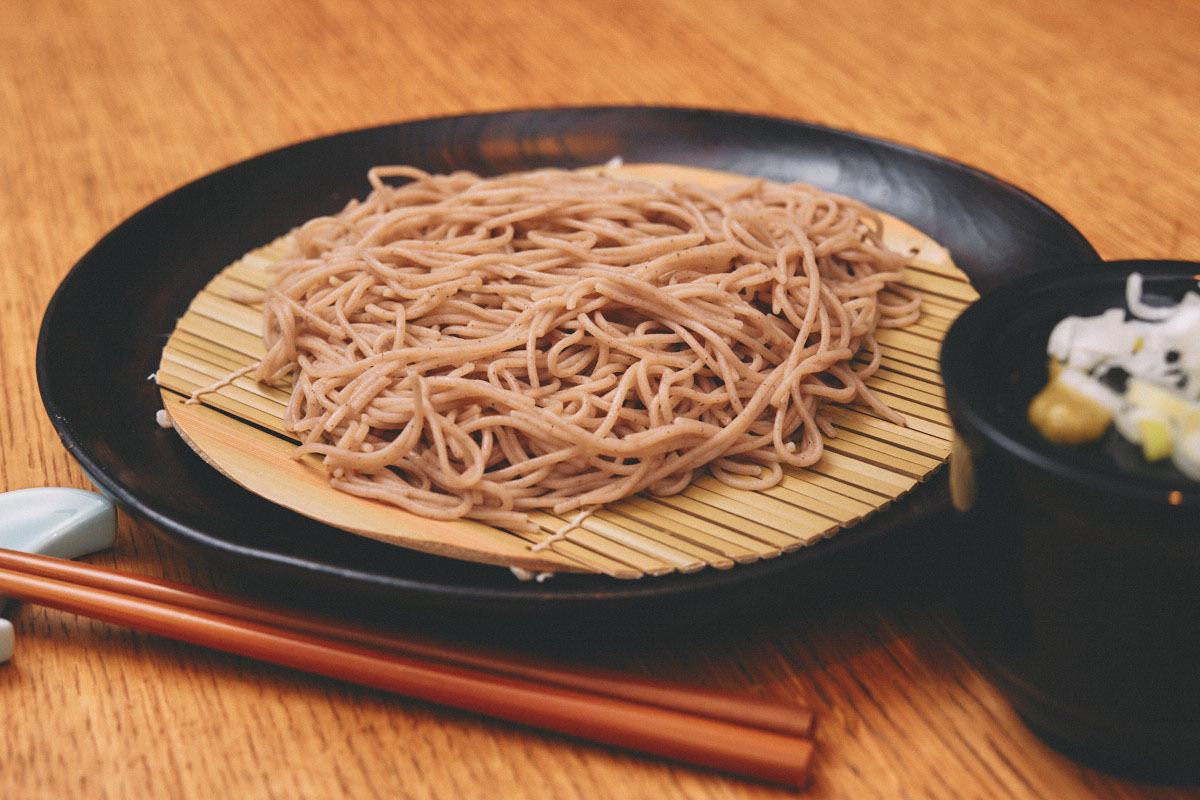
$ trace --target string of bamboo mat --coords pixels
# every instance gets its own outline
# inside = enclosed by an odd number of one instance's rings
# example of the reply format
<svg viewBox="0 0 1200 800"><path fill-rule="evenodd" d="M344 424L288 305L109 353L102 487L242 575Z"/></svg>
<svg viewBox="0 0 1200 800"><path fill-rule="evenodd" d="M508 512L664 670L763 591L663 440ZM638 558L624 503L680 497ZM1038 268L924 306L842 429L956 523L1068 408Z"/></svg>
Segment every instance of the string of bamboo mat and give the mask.
<svg viewBox="0 0 1200 800"><path fill-rule="evenodd" d="M540 572L591 572L629 578L729 567L783 554L813 543L883 510L931 475L949 455L951 432L937 361L942 339L951 322L978 295L943 247L899 220L885 216L885 239L892 248L911 255L904 283L923 294L923 314L912 327L877 331L883 365L867 384L891 407L907 418L904 427L885 420L863 406L830 406L827 413L837 431L819 462L805 469L787 468L782 483L765 491L736 490L710 477L701 477L681 494L665 497L641 495L604 507L540 550L532 549L564 528L572 519L542 511L530 515L542 530L537 534L518 534L471 521L439 522L331 489L316 455L296 462L290 454L297 442L281 422L291 387L286 382L268 387L246 376L202 397L202 404L183 405L186 396L260 360L264 354L261 307L247 298L259 297L274 277L267 268L286 251L284 237L247 255L218 274L194 300L167 343L156 377L175 428L207 461L253 492L336 527L427 552ZM704 170L672 168L672 175L712 181L729 179ZM661 166L625 168L644 177Z"/></svg>
<svg viewBox="0 0 1200 800"><path fill-rule="evenodd" d="M796 788L807 783L813 754L813 713L804 707L587 668L562 666L503 654L411 638L146 577L0 548L0 594L146 632L435 703L634 751Z"/></svg>

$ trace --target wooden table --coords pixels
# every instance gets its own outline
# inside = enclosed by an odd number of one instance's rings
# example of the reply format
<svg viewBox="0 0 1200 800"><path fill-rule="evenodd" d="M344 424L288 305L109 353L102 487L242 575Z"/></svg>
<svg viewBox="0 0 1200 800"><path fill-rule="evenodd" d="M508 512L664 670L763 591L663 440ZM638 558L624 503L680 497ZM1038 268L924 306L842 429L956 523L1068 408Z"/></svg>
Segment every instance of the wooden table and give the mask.
<svg viewBox="0 0 1200 800"><path fill-rule="evenodd" d="M0 491L47 485L88 486L42 412L33 369L40 315L59 280L92 243L128 215L169 190L233 161L301 139L367 125L459 112L571 104L676 104L770 113L868 133L947 155L1020 185L1062 212L1107 257L1200 257L1200 134L1200 16L1185 0L892 3L880 0L588 2L545 4L553 13L513 0L431 3L348 0L158 3L145 0L7 0L0 29L0 392ZM33 607L17 608L18 655L0 670L0 797L712 798L785 796L780 790L651 760L311 677ZM790 620L702 638L576 642L569 654L619 668L811 703L820 713L818 758L811 797L1183 797L1189 790L1132 784L1077 766L1026 731L957 639L946 597L901 541L887 558L866 559L852 585L822 588ZM123 515L118 545L93 562L211 586L223 580Z"/></svg>

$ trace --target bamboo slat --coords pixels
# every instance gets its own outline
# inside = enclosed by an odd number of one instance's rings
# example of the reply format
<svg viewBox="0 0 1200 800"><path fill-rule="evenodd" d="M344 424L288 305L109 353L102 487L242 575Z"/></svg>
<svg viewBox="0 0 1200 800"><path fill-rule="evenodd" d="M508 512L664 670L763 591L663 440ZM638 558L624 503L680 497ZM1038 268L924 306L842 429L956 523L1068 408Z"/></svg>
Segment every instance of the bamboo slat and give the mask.
<svg viewBox="0 0 1200 800"><path fill-rule="evenodd" d="M952 320L978 295L943 247L900 220L884 215L885 241L913 258L904 283L922 294L925 304L921 318L910 328L878 331L882 367L868 383L890 407L906 416L905 426L891 422L862 407L832 407L827 415L837 431L819 462L805 469L787 469L779 485L759 492L734 489L708 476L697 479L685 492L671 497L637 496L600 510L573 527L571 518L540 512L531 516L542 532L518 534L475 522L428 520L378 502L344 494L329 487L318 458L292 459L295 441L282 423L291 385L266 386L245 375L187 405L185 398L258 361L265 353L261 337L261 295L272 279L268 267L284 253L284 238L258 249L221 271L194 300L165 347L157 376L164 404L175 428L208 462L241 485L269 499L345 531L440 555L507 566L536 573L574 571L633 578L712 568L726 569L800 548L881 511L931 475L948 457L950 433L937 361L942 336ZM628 165L619 172L658 180L683 179L719 187L738 176L670 165Z"/></svg>

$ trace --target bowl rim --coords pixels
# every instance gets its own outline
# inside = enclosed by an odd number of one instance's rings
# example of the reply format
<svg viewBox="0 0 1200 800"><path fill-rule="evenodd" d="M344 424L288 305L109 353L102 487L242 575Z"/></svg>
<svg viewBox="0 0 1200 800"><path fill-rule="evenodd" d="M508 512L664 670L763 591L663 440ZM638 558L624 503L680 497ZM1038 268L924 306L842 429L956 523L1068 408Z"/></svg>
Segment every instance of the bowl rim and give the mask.
<svg viewBox="0 0 1200 800"><path fill-rule="evenodd" d="M1085 282L1121 276L1122 282L1131 272L1140 271L1150 280L1157 278L1176 279L1200 276L1200 262L1168 259L1126 259L1107 261L1095 261L1055 266L1045 271L1020 277L986 294L962 312L946 332L939 360L947 403L956 436L961 436L960 427L968 426L1012 456L1041 471L1081 486L1123 498L1151 504L1166 513L1200 511L1200 482L1195 481L1178 484L1137 476L1126 477L1098 472L1064 457L1069 450L1045 441L1030 443L1014 436L980 407L978 401L995 387L982 379L984 366L972 354L979 342L993 331L998 319L1032 295L1043 295L1053 290L1064 291Z"/></svg>

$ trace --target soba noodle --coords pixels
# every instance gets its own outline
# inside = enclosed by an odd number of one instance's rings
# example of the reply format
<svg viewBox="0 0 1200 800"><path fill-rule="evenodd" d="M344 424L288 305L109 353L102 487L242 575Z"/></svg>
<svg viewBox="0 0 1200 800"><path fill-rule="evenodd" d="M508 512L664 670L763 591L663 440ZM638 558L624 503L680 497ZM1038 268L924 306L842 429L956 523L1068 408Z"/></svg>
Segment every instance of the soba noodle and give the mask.
<svg viewBox="0 0 1200 800"><path fill-rule="evenodd" d="M754 180L724 191L546 169L486 179L467 173L434 176L409 167L379 167L370 171L371 194L334 215L303 224L264 301L266 356L256 371L260 381L295 380L284 423L302 440L296 454L319 453L335 488L439 519L470 518L515 530L536 530L526 515L536 508L563 514L618 500L638 492L678 493L706 468L722 482L753 490L778 483L784 465L812 465L835 430L821 410L829 402L864 402L888 419L903 422L863 385L880 363L876 327L906 325L919 315L919 296L899 286L904 258L883 246L878 215L857 202L802 186Z"/></svg>

